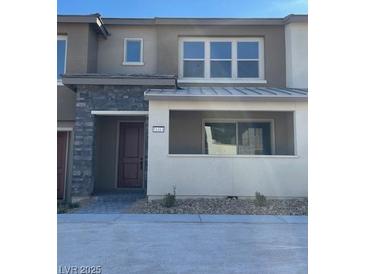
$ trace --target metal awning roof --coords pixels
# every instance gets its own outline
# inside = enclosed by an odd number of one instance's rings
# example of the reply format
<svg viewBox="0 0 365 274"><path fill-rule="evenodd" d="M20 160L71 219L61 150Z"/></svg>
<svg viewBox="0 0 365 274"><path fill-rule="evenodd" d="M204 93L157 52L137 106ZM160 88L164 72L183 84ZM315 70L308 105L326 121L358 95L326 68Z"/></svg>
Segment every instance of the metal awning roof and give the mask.
<svg viewBox="0 0 365 274"><path fill-rule="evenodd" d="M258 100L275 101L308 101L308 89L279 88L271 87L184 87L177 89L149 89L144 92L145 99L150 100L239 100L254 101Z"/></svg>

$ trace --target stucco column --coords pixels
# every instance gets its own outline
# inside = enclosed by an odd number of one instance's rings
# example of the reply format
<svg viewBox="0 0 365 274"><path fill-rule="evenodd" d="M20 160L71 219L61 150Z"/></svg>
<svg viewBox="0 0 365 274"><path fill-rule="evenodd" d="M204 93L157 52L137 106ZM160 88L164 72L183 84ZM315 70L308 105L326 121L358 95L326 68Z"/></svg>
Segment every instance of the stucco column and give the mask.
<svg viewBox="0 0 365 274"><path fill-rule="evenodd" d="M165 175L165 168L166 158L168 154L169 134L169 109L167 104L163 101L149 101L149 114L148 137L148 172L147 195L155 195L155 194L171 192L171 185L166 185L163 183L161 183L161 176L164 177ZM164 133L156 133L152 132L153 126L164 126ZM173 181L171 180L168 182L173 183Z"/></svg>
<svg viewBox="0 0 365 274"><path fill-rule="evenodd" d="M77 92L76 103L76 114L74 132L74 149L73 156L72 179L71 194L73 197L82 196L88 196L92 193L94 184L93 163L94 144L95 136L95 122L91 112L92 105L90 101L90 96L87 90L82 89Z"/></svg>
<svg viewBox="0 0 365 274"><path fill-rule="evenodd" d="M296 110L294 116L295 136L296 150L296 154L307 161L308 157L308 116L307 103L297 103L296 106Z"/></svg>

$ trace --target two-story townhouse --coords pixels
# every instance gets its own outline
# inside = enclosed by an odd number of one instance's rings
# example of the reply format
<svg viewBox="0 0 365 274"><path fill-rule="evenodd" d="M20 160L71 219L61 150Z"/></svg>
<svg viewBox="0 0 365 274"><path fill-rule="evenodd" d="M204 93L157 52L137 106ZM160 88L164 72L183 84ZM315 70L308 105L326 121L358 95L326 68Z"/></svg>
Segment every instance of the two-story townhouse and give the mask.
<svg viewBox="0 0 365 274"><path fill-rule="evenodd" d="M68 153L68 168L60 169L66 175L58 186L66 185L68 196L76 199L104 191L112 192L134 189L145 189L150 199L161 197L175 186L178 197L227 196L250 197L258 190L268 196L279 197L303 197L307 195L307 16L291 15L284 18L236 19L216 19L168 18L140 19L106 18L101 19L99 15L85 16L58 16L58 34L65 39L65 72L62 76L62 87L70 98L67 105L59 103L59 112L70 118L68 141L72 146Z"/></svg>

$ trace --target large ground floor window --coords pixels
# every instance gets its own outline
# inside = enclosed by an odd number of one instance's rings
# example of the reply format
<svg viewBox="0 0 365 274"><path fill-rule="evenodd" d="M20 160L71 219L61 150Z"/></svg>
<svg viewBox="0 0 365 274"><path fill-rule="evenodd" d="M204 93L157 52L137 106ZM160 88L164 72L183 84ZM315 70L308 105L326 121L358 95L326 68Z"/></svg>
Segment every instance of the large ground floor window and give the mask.
<svg viewBox="0 0 365 274"><path fill-rule="evenodd" d="M272 138L272 122L257 121L251 120L252 121L212 122L204 122L204 136L205 154L220 155L269 155L273 154L272 148L273 148L272 142L274 138Z"/></svg>
<svg viewBox="0 0 365 274"><path fill-rule="evenodd" d="M221 155L294 155L294 131L293 112L251 111L170 111L169 154L198 154Z"/></svg>

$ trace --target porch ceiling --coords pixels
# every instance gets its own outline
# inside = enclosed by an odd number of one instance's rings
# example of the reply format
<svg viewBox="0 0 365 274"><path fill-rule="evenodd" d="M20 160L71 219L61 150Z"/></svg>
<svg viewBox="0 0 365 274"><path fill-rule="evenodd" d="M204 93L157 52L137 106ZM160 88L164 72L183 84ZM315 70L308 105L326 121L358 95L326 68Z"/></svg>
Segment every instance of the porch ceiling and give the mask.
<svg viewBox="0 0 365 274"><path fill-rule="evenodd" d="M279 88L271 87L185 87L178 89L147 89L144 94L146 100L241 100L254 101L258 100L273 101L308 101L308 89Z"/></svg>

